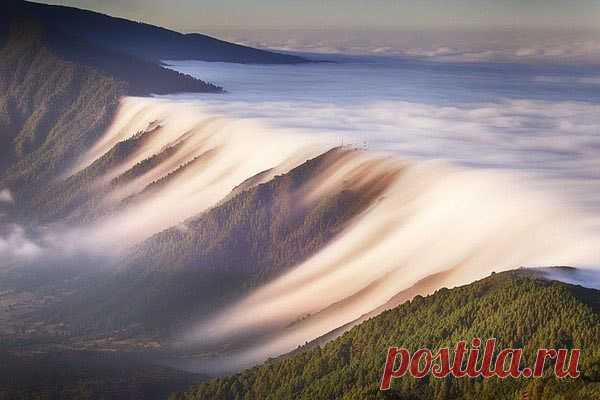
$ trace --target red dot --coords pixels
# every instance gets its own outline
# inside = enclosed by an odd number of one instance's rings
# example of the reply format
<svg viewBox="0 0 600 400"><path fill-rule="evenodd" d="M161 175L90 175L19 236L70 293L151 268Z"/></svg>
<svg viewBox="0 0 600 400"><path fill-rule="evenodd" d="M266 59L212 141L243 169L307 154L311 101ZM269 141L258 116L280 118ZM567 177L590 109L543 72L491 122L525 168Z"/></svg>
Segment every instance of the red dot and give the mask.
<svg viewBox="0 0 600 400"><path fill-rule="evenodd" d="M532 369L530 368L524 368L522 372L522 375L526 378L530 378L532 375Z"/></svg>

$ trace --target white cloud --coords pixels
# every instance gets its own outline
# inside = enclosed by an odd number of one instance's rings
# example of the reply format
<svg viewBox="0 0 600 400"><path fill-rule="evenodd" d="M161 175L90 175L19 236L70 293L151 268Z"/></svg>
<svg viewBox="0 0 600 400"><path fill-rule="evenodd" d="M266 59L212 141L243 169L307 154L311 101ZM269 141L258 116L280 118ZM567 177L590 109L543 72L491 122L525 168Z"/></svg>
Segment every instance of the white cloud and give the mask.
<svg viewBox="0 0 600 400"><path fill-rule="evenodd" d="M334 53L351 54L419 57L438 61L453 62L485 62L494 61L596 63L600 62L600 38L596 32L565 32L547 31L533 32L511 31L482 32L441 31L437 32L401 31L356 31L352 32L320 30L290 30L283 33L276 30L231 31L214 33L228 40L248 45L279 50L330 54Z"/></svg>
<svg viewBox="0 0 600 400"><path fill-rule="evenodd" d="M583 286L589 288L600 289L600 271L592 269L578 269L574 270L556 269L548 269L544 271L547 278L549 279L556 280L571 284Z"/></svg>
<svg viewBox="0 0 600 400"><path fill-rule="evenodd" d="M595 85L600 85L600 76L594 76L596 77L591 77L579 78L578 81L579 83Z"/></svg>
<svg viewBox="0 0 600 400"><path fill-rule="evenodd" d="M557 76L548 76L542 75L534 78L535 81L540 82L545 82L550 83L571 85L575 84L584 85L600 85L600 76L588 76L584 77L572 76L563 76L565 75Z"/></svg>
<svg viewBox="0 0 600 400"><path fill-rule="evenodd" d="M16 224L8 224L0 226L0 268L4 268L10 266L14 263L26 261L30 260L41 254L42 250L41 247L29 239L23 227Z"/></svg>
<svg viewBox="0 0 600 400"><path fill-rule="evenodd" d="M14 199L11 192L7 189L2 189L4 190L0 190L0 203L13 203L14 201Z"/></svg>

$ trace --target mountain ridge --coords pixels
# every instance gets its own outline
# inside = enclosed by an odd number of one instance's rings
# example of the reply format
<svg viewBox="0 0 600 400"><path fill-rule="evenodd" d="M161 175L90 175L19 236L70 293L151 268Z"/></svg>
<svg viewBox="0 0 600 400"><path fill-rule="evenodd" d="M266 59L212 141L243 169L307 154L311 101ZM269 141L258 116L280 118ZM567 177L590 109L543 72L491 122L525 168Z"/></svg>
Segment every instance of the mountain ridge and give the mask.
<svg viewBox="0 0 600 400"><path fill-rule="evenodd" d="M82 37L95 45L155 62L166 60L195 60L266 64L294 64L310 62L307 58L257 49L228 42L198 33L184 34L164 28L145 23L132 21L122 18L72 7L59 6L23 1L14 1L12 5L17 5L27 14L41 19L46 23L63 32Z"/></svg>
<svg viewBox="0 0 600 400"><path fill-rule="evenodd" d="M0 20L3 29L0 33L0 89L0 136L2 143L0 165L0 186L8 187L23 206L27 205L39 189L33 183L42 183L41 187L49 185L107 129L115 115L121 98L130 94L146 95L152 93L166 93L177 91L222 93L222 88L162 67L154 63L95 47L80 38L68 36L45 25L35 18L14 14L2 14Z"/></svg>
<svg viewBox="0 0 600 400"><path fill-rule="evenodd" d="M298 166L287 173L255 186L248 187L214 207L178 226L163 231L149 238L130 252L124 260L120 260L119 272L93 296L87 293L88 300L81 305L82 315L87 315L84 324L102 324L112 319L130 324L133 318L149 317L142 323L149 328L178 326L182 315L203 316L237 298L247 291L279 275L316 252L328 243L378 196L383 188L372 187L367 190L343 188L321 199L310 207L297 205L300 190L327 166L353 152L336 148ZM166 276L171 280L168 293L157 289L164 285L155 280ZM129 306L114 308L112 304L121 302L119 293L128 298ZM213 297L207 296L208 292L215 292Z"/></svg>
<svg viewBox="0 0 600 400"><path fill-rule="evenodd" d="M419 296L360 324L333 341L323 346L294 352L232 376L213 380L185 392L171 396L172 400L287 399L325 400L340 399L445 399L510 400L521 398L523 391L528 391L530 399L544 400L558 396L593 400L600 394L600 316L591 305L600 299L600 291L546 279L541 272L530 270L513 270L495 274L474 283L451 289L441 288L428 297ZM557 380L548 370L542 379L487 379L456 378L438 379L429 376L419 380L409 376L395 380L391 391L379 392L379 383L388 346L401 346L413 351L426 347L434 350L446 346L452 347L460 340L470 340L475 337L498 339L499 347L523 348L528 361L538 348L582 348L584 353L580 365L582 376L578 379ZM550 309L555 310L550 316L546 311Z"/></svg>

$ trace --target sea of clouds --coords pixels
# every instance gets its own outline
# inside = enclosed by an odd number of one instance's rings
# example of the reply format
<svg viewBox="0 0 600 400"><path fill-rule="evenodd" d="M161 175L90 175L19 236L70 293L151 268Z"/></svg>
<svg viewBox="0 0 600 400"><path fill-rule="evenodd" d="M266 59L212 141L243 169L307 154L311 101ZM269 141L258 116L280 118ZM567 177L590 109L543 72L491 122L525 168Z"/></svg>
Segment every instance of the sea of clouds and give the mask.
<svg viewBox="0 0 600 400"><path fill-rule="evenodd" d="M268 48L283 51L325 54L344 54L402 56L416 57L443 62L540 62L567 63L600 63L600 35L599 31L583 30L562 31L552 30L543 30L531 31L503 29L489 30L432 30L428 31L414 30L356 30L352 31L319 29L305 30L286 30L285 34L276 30L216 30L210 32L229 41L260 48Z"/></svg>
<svg viewBox="0 0 600 400"><path fill-rule="evenodd" d="M442 285L450 287L471 282L495 271L527 266L568 265L587 268L596 277L600 254L597 250L600 227L600 96L597 73L592 69L548 65L451 63L404 59L348 57L332 63L292 66L251 66L188 62L171 63L172 68L222 85L230 91L224 96L185 95L167 96L172 101L197 102L207 114L254 121L271 132L295 133L304 138L326 135L337 139L338 144L349 144L407 160L412 167L397 185L398 191L391 190L335 242L277 280L257 290L237 304L200 323L186 335L188 342L197 343L239 335L272 326L281 333L212 367L233 369L281 354L342 325L379 306L423 277L456 267L461 271ZM377 284L379 289L354 301L352 295L368 289ZM336 304L336 313L327 313L327 306ZM316 279L303 281L305 275L313 273ZM303 323L284 329L302 318Z"/></svg>
<svg viewBox="0 0 600 400"><path fill-rule="evenodd" d="M415 61L360 58L329 64L278 67L266 66L248 66L194 62L178 62L171 68L224 85L230 92L224 96L169 96L174 100L197 100L209 113L257 121L273 130L294 131L305 136L326 135L338 138L339 143L350 143L376 150L392 152L405 159L428 160L442 160L470 167L507 170L518 175L541 177L535 184L555 188L554 194L572 206L592 209L594 214L600 215L600 160L597 155L600 144L600 91L598 75L583 68L576 69L544 65L526 66L515 64L458 65Z"/></svg>

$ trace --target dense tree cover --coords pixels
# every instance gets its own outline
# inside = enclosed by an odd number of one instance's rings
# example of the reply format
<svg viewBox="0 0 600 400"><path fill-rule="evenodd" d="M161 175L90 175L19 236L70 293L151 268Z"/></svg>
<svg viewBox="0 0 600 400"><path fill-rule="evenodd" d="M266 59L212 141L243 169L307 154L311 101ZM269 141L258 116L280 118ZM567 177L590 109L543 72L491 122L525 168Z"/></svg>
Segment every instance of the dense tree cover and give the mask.
<svg viewBox="0 0 600 400"><path fill-rule="evenodd" d="M85 202L86 190L71 190L76 183L85 183L80 189L91 183L81 176L64 185L59 178L68 166L89 148L106 129L114 116L119 98L125 95L142 95L181 92L223 92L219 87L163 67L159 60L181 57L188 59L193 57L237 60L241 62L271 62L275 63L302 62L301 58L248 48L197 35L184 35L164 29L77 9L33 3L17 0L7 0L0 3L0 188L9 187L15 196L23 222L37 217L62 218L72 205ZM44 215L50 209L53 215Z"/></svg>
<svg viewBox="0 0 600 400"><path fill-rule="evenodd" d="M157 64L93 47L80 38L67 36L53 30L36 20L13 15L9 7L8 12L0 14L0 115L0 187L8 186L15 194L22 210L32 211L30 202L43 197L45 189L58 178L65 168L87 150L105 130L113 117L120 97L129 94L163 93L181 91L220 91L220 88L164 68Z"/></svg>
<svg viewBox="0 0 600 400"><path fill-rule="evenodd" d="M123 185L141 175L174 153L176 147L167 148L162 152L140 162L124 173L111 181L102 183L99 179L113 168L118 167L125 160L133 154L159 131L160 127L149 127L152 129L134 135L128 139L119 142L90 165L79 172L63 180L57 181L45 191L37 193L31 202L33 209L42 211L38 217L38 221L74 220L80 222L96 218L109 210L104 210L101 203L105 195L110 193L110 189ZM99 184L105 184L104 190L100 190Z"/></svg>
<svg viewBox="0 0 600 400"><path fill-rule="evenodd" d="M32 23L14 24L7 42L0 52L0 139L2 143L0 147L4 181L16 192L23 192L23 200L42 182L50 180L67 162L83 152L105 129L117 106L118 98L126 92L126 84L110 78L90 68L63 61L54 55L44 46L40 27Z"/></svg>
<svg viewBox="0 0 600 400"><path fill-rule="evenodd" d="M363 323L327 345L271 361L233 376L209 381L181 394L173 395L173 400L193 400L246 399L250 400L301 399L311 400L360 399L518 400L526 390L532 400L576 399L591 400L600 398L600 318L597 305L600 298L600 291L544 280L534 273L525 271L513 271L495 275L469 285L449 290L443 289L425 298L418 296L413 300ZM582 348L581 378L559 380L548 372L541 379L493 379L449 378L440 380L430 377L419 379L407 376L396 380L389 392L380 392L378 388L388 346L403 346L413 351L426 346L434 350L443 347L452 347L460 340L470 340L474 337L498 338L500 348L523 347L529 364L537 348Z"/></svg>
<svg viewBox="0 0 600 400"><path fill-rule="evenodd" d="M103 285L99 285L95 294L87 291L81 305L75 309L81 309L82 326L90 327L99 326L112 327L141 322L148 328L169 329L175 322L207 315L228 302L238 298L251 289L275 277L313 254L325 245L343 229L350 220L364 209L382 188L372 184L369 188L341 189L310 204L303 204L301 188L336 157L343 155L345 150L334 149L272 180L241 192L218 206L186 222L184 228L176 227L157 234L136 248L126 259L119 262L120 270Z"/></svg>

